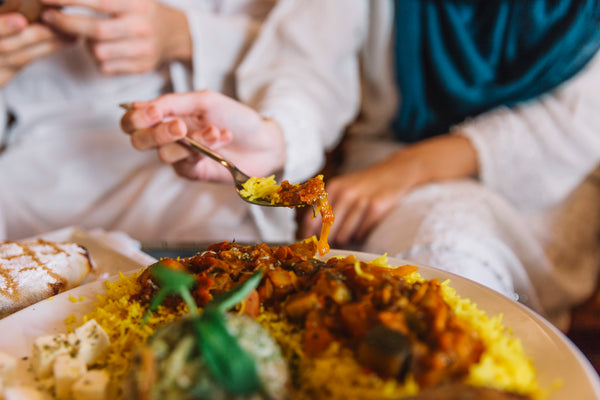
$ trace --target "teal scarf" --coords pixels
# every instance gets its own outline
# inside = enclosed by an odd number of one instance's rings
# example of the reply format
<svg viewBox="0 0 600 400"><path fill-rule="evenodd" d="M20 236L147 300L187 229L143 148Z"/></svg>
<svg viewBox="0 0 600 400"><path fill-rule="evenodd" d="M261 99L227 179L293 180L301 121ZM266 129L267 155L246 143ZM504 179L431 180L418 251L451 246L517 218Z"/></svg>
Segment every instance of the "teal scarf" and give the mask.
<svg viewBox="0 0 600 400"><path fill-rule="evenodd" d="M396 0L396 76L401 98L399 111L393 126L399 140L412 141L447 132L450 126L499 105L511 105L534 98L554 88L580 71L594 55L600 46L600 0Z"/></svg>

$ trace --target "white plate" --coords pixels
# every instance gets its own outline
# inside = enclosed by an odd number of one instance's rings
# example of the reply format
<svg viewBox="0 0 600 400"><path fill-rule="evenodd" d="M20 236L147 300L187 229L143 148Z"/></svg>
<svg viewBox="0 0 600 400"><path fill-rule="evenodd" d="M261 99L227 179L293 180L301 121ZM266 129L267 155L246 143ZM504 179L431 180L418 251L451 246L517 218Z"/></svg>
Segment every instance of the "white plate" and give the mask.
<svg viewBox="0 0 600 400"><path fill-rule="evenodd" d="M490 316L502 314L504 325L512 329L516 337L520 338L527 354L532 360L538 373L540 387L550 389L560 381L562 386L550 392L548 400L576 399L585 400L600 399L600 378L586 358L572 342L551 324L527 308L477 283L447 272L421 265L418 272L426 279L437 278L442 281L450 278L450 284L461 297L470 299ZM92 309L96 294L104 292L104 282L93 282L56 296L51 300L45 300L10 316L0 320L0 350L18 357L24 357L30 354L32 340L41 335L65 332L65 320L69 315L74 314L79 317ZM333 250L327 256L356 254L359 259L369 261L377 257L371 254ZM401 260L390 258L389 263L393 265L402 265L407 264ZM71 296L77 299L83 295L83 301L71 302Z"/></svg>

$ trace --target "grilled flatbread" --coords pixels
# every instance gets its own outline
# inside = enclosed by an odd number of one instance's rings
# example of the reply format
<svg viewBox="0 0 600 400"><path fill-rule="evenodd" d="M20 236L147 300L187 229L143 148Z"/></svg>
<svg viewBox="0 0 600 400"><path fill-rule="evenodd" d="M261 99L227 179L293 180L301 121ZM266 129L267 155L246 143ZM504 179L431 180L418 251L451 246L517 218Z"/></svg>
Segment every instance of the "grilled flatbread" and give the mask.
<svg viewBox="0 0 600 400"><path fill-rule="evenodd" d="M91 262L87 250L76 243L62 242L52 242L39 239L35 241L19 242L12 242L8 241L0 243L0 318L26 307L34 303L79 285L92 269Z"/></svg>

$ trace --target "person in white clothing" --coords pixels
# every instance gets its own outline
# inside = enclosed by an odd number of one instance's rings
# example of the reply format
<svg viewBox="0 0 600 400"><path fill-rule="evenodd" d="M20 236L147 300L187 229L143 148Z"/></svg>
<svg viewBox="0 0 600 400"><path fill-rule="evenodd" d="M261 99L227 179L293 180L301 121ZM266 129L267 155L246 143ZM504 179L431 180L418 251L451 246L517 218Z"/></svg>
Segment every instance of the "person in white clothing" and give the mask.
<svg viewBox="0 0 600 400"><path fill-rule="evenodd" d="M598 16L593 2L564 1L559 5L536 0L536 8L513 2L376 1L347 3L343 14L364 16L347 36L338 35L334 25L315 48L301 45L304 35L310 36L319 13L297 15L291 30L283 12L270 21L287 35L286 56L297 65L273 50L283 45L280 37L266 35L247 56L248 63L262 62L263 69L239 67L238 76L247 78L246 88L260 89L256 109L270 104L276 113L263 115L285 122L285 105L289 104L287 117L296 121L313 120L326 124L322 138L305 135L302 144L284 141L286 156L305 146L322 153L337 144L336 132L350 123L343 143L344 159L341 174L326 183L336 218L331 234L333 245L392 256L448 270L482 283L541 312L561 328L566 328L569 308L589 295L596 284L600 262L600 187L598 183L600 156L600 137L595 130L599 123L600 57L596 55L598 46ZM249 134L212 117L227 114L238 123L253 112L234 102L222 109L205 100L212 97L218 105L228 101L207 91L158 98L125 115L122 123L138 150L158 147L164 161L175 165L181 175L206 180L206 160L198 160L169 143L189 133L245 162L243 149ZM352 51L361 64L361 92L342 72L356 68L351 58L338 56L336 64L327 64L330 48ZM343 103L327 102L341 97L325 97L305 80L309 76L333 92L343 88ZM185 124L190 116L210 114L210 127ZM317 233L320 220L308 217L301 236ZM143 119L140 112L151 108L158 114L155 119ZM164 116L181 118L176 122L160 123ZM167 123L176 128L171 136L165 129ZM299 106L305 98L318 106L311 109L309 103ZM289 125L280 124L284 135Z"/></svg>
<svg viewBox="0 0 600 400"><path fill-rule="evenodd" d="M260 43L287 34L278 30L278 20L289 19L299 6L296 1L246 0L164 0L105 1L95 0L42 0L44 7L39 21L29 23L18 13L0 15L0 96L1 138L4 149L0 157L0 238L14 240L69 226L122 231L141 241L183 241L210 242L223 240L283 242L293 240L295 231L294 213L288 209L269 209L249 205L239 198L230 183L201 181L191 183L179 177L153 153L134 152L119 127L120 103L151 99L165 93L205 89L225 94L255 104L269 91L246 83L263 64L254 57L247 59ZM286 158L285 166L277 160L277 172L291 181L307 179L317 172L323 160L322 150L306 147ZM313 119L279 118L278 125L287 126L285 140L301 143L304 137L320 138L325 125ZM334 16L342 2L332 1L323 6L312 0L301 8L321 9L323 21ZM350 14L348 19L334 24L341 37L350 34L358 18ZM294 102L268 104L265 100L261 107L264 115L275 114L278 108L295 108ZM326 26L320 26L305 43L307 49L313 47ZM356 80L358 69L356 61L349 61L355 65L342 74L351 82ZM324 102L335 102L323 87L308 84L306 90L322 90ZM331 57L349 53L344 49L332 49ZM340 132L331 132L331 137L338 137ZM344 94L340 89L333 97ZM285 89L272 87L273 92Z"/></svg>
<svg viewBox="0 0 600 400"><path fill-rule="evenodd" d="M330 239L339 246L389 255L455 272L490 287L535 309L564 330L568 325L569 308L587 298L596 286L600 264L600 138L598 134L600 98L599 16L597 2L562 1L555 4L541 0L526 5L509 2L421 2L410 0L396 3L395 17L392 2L371 2L371 31L363 49L363 98L360 116L348 131L344 146L345 163L340 176L329 180L326 187L336 216ZM304 235L317 231L314 220L306 219Z"/></svg>

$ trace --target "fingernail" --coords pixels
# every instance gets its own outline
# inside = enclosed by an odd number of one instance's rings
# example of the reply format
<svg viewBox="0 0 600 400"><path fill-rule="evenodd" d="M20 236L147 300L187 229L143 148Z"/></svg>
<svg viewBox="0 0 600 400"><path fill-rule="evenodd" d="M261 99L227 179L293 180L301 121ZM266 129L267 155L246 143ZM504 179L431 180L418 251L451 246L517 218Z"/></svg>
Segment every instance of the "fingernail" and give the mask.
<svg viewBox="0 0 600 400"><path fill-rule="evenodd" d="M7 19L6 23L10 29L19 30L24 28L27 26L27 22L24 17L23 17L19 15L18 17L12 18Z"/></svg>
<svg viewBox="0 0 600 400"><path fill-rule="evenodd" d="M161 119L161 115L160 114L156 107L154 105L150 105L152 106L147 107L145 111L146 114L151 120L156 121Z"/></svg>
<svg viewBox="0 0 600 400"><path fill-rule="evenodd" d="M46 22L53 22L54 18L54 11L52 10L44 10L41 15L41 19Z"/></svg>
<svg viewBox="0 0 600 400"><path fill-rule="evenodd" d="M179 124L177 120L173 120L175 121L170 122L168 126L168 129L169 133L175 136L180 136L180 133Z"/></svg>
<svg viewBox="0 0 600 400"><path fill-rule="evenodd" d="M218 131L217 128L211 125L210 125L201 131L203 137L208 140L212 140L216 138L217 136L216 132Z"/></svg>

